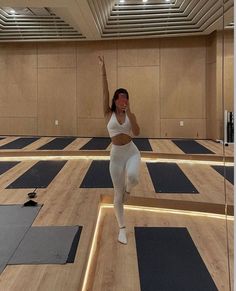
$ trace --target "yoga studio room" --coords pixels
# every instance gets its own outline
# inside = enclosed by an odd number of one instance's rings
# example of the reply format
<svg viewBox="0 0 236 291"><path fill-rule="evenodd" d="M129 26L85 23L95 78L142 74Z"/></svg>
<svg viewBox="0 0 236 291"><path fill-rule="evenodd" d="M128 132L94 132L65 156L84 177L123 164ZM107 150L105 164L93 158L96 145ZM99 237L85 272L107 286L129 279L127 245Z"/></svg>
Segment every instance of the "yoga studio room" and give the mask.
<svg viewBox="0 0 236 291"><path fill-rule="evenodd" d="M0 1L0 291L234 291L234 0L1 0Z"/></svg>

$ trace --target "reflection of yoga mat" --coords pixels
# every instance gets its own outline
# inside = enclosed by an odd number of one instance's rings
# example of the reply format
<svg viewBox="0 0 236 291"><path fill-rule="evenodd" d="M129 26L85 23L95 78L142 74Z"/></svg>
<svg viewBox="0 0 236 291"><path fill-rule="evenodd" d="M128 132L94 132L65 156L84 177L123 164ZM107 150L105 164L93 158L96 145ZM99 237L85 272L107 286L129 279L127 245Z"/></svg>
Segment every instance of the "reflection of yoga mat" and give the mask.
<svg viewBox="0 0 236 291"><path fill-rule="evenodd" d="M232 166L219 166L215 165L217 166L212 166L212 168L213 168L220 174L224 177L225 175L225 177L230 183L234 184L234 167ZM225 172L224 170L225 167Z"/></svg>
<svg viewBox="0 0 236 291"><path fill-rule="evenodd" d="M152 151L152 149L148 139L146 138L134 138L133 141L134 143L140 151Z"/></svg>
<svg viewBox="0 0 236 291"><path fill-rule="evenodd" d="M46 188L60 171L63 167L65 165L66 161L40 161L37 163L7 187L7 189L16 188Z"/></svg>
<svg viewBox="0 0 236 291"><path fill-rule="evenodd" d="M100 138L94 137L96 138L92 138L90 141L80 148L80 150L104 150L110 145L111 141L111 139L109 138Z"/></svg>
<svg viewBox="0 0 236 291"><path fill-rule="evenodd" d="M15 165L19 163L20 162L0 162L0 175L4 173L15 166Z"/></svg>
<svg viewBox="0 0 236 291"><path fill-rule="evenodd" d="M98 161L94 160L91 164L80 186L80 188L113 188L112 180L111 179L109 169L109 161Z"/></svg>
<svg viewBox="0 0 236 291"><path fill-rule="evenodd" d="M25 234L32 224L38 213L41 207L42 206L28 207L22 207L22 205L1 205L0 208L0 273L2 272L21 241Z"/></svg>
<svg viewBox="0 0 236 291"><path fill-rule="evenodd" d="M149 171L150 176L156 193L198 193L197 189L195 188L191 182L179 167L177 164L173 163L147 163L147 167Z"/></svg>
<svg viewBox="0 0 236 291"><path fill-rule="evenodd" d="M11 142L4 145L0 146L0 149L21 149L38 140L40 138L19 138Z"/></svg>
<svg viewBox="0 0 236 291"><path fill-rule="evenodd" d="M216 291L218 290L199 253L187 229L185 228L163 227L135 227L135 235L140 279L141 291L152 291L156 290L169 291L201 291Z"/></svg>
<svg viewBox="0 0 236 291"><path fill-rule="evenodd" d="M64 138L56 138L44 145L37 149L40 150L59 150L63 149L75 140L76 138L71 137L68 137Z"/></svg>
<svg viewBox="0 0 236 291"><path fill-rule="evenodd" d="M48 227L31 227L20 244L10 261L9 264L59 264L70 263L74 262L74 260L82 229L82 227L76 226L52 226Z"/></svg>
<svg viewBox="0 0 236 291"><path fill-rule="evenodd" d="M215 153L211 151L205 147L194 140L172 140L172 142L176 144L184 153L189 154L213 154Z"/></svg>

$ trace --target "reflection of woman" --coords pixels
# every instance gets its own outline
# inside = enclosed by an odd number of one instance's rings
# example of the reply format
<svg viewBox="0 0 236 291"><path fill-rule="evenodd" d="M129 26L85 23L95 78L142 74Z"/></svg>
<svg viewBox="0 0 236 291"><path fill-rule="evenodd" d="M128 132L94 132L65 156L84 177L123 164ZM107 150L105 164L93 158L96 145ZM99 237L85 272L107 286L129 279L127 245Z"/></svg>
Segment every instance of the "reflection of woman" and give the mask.
<svg viewBox="0 0 236 291"><path fill-rule="evenodd" d="M138 183L138 179L140 162L140 154L131 137L131 130L134 136L139 135L140 130L135 116L131 111L129 105L129 96L127 91L121 88L116 90L113 97L111 109L109 106L109 95L104 58L99 57L103 78L103 104L104 116L107 124L107 128L112 141L112 145L110 157L110 172L114 188L114 207L117 220L120 230L119 229L118 241L124 244L127 244L126 232L124 218L124 210L123 203L127 198L130 193L132 188Z"/></svg>

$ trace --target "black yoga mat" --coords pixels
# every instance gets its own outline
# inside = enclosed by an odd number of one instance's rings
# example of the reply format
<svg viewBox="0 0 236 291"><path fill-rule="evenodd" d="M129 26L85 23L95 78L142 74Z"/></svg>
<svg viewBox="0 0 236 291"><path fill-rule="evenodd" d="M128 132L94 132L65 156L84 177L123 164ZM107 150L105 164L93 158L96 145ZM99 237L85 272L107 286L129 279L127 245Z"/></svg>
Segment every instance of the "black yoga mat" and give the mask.
<svg viewBox="0 0 236 291"><path fill-rule="evenodd" d="M11 142L1 146L0 145L0 149L21 149L38 140L39 140L39 138L35 138L35 137L33 138L19 138Z"/></svg>
<svg viewBox="0 0 236 291"><path fill-rule="evenodd" d="M7 186L7 189L26 188L46 188L60 171L63 167L65 165L66 161L40 161L37 163L18 178L14 181L14 182Z"/></svg>
<svg viewBox="0 0 236 291"><path fill-rule="evenodd" d="M63 138L56 138L49 142L37 149L40 150L61 150L63 149L75 140L77 138L71 137L67 137Z"/></svg>
<svg viewBox="0 0 236 291"><path fill-rule="evenodd" d="M184 153L189 154L215 154L215 153L205 147L194 140L172 140L172 142L176 144Z"/></svg>
<svg viewBox="0 0 236 291"><path fill-rule="evenodd" d="M94 139L93 137L90 141L80 148L80 150L104 150L110 145L111 141L111 139L110 138L100 137L101 138L96 137Z"/></svg>
<svg viewBox="0 0 236 291"><path fill-rule="evenodd" d="M0 162L0 175L6 172L10 169L12 168L20 162L8 162L2 161L4 162Z"/></svg>
<svg viewBox="0 0 236 291"><path fill-rule="evenodd" d="M213 170L214 169L220 174L224 177L225 175L225 177L230 183L234 184L234 166L221 166L215 165L217 166L212 166ZM225 167L225 171L224 169Z"/></svg>
<svg viewBox="0 0 236 291"><path fill-rule="evenodd" d="M168 227L135 227L135 235L140 279L141 291L202 291L216 291L218 290L197 249L187 229L186 228Z"/></svg>
<svg viewBox="0 0 236 291"><path fill-rule="evenodd" d="M109 161L100 161L96 160L91 163L91 164L80 186L80 188L113 188L113 186L109 170Z"/></svg>
<svg viewBox="0 0 236 291"><path fill-rule="evenodd" d="M179 167L177 164L173 163L147 163L147 167L156 193L198 193L197 189L194 186L191 182Z"/></svg>
<svg viewBox="0 0 236 291"><path fill-rule="evenodd" d="M0 137L0 140L5 139L5 137Z"/></svg>
<svg viewBox="0 0 236 291"><path fill-rule="evenodd" d="M140 151L152 151L152 148L148 139L149 138L134 138L133 141L134 143Z"/></svg>
<svg viewBox="0 0 236 291"><path fill-rule="evenodd" d="M45 227L31 227L25 236L16 250L13 256L9 262L10 265L21 264L58 264L73 263L75 258L76 253L82 229L82 226L49 226Z"/></svg>

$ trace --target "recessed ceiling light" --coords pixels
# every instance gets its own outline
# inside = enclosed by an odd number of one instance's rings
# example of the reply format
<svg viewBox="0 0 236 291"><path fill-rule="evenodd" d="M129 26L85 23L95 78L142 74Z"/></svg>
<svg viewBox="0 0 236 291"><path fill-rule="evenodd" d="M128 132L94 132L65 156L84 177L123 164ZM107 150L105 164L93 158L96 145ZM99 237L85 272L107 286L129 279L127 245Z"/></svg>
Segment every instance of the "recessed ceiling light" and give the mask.
<svg viewBox="0 0 236 291"><path fill-rule="evenodd" d="M145 3L149 1L148 0L142 0L144 4Z"/></svg>
<svg viewBox="0 0 236 291"><path fill-rule="evenodd" d="M171 0L164 0L167 2L171 2Z"/></svg>
<svg viewBox="0 0 236 291"><path fill-rule="evenodd" d="M119 0L120 3L124 3L126 1L124 0Z"/></svg>

